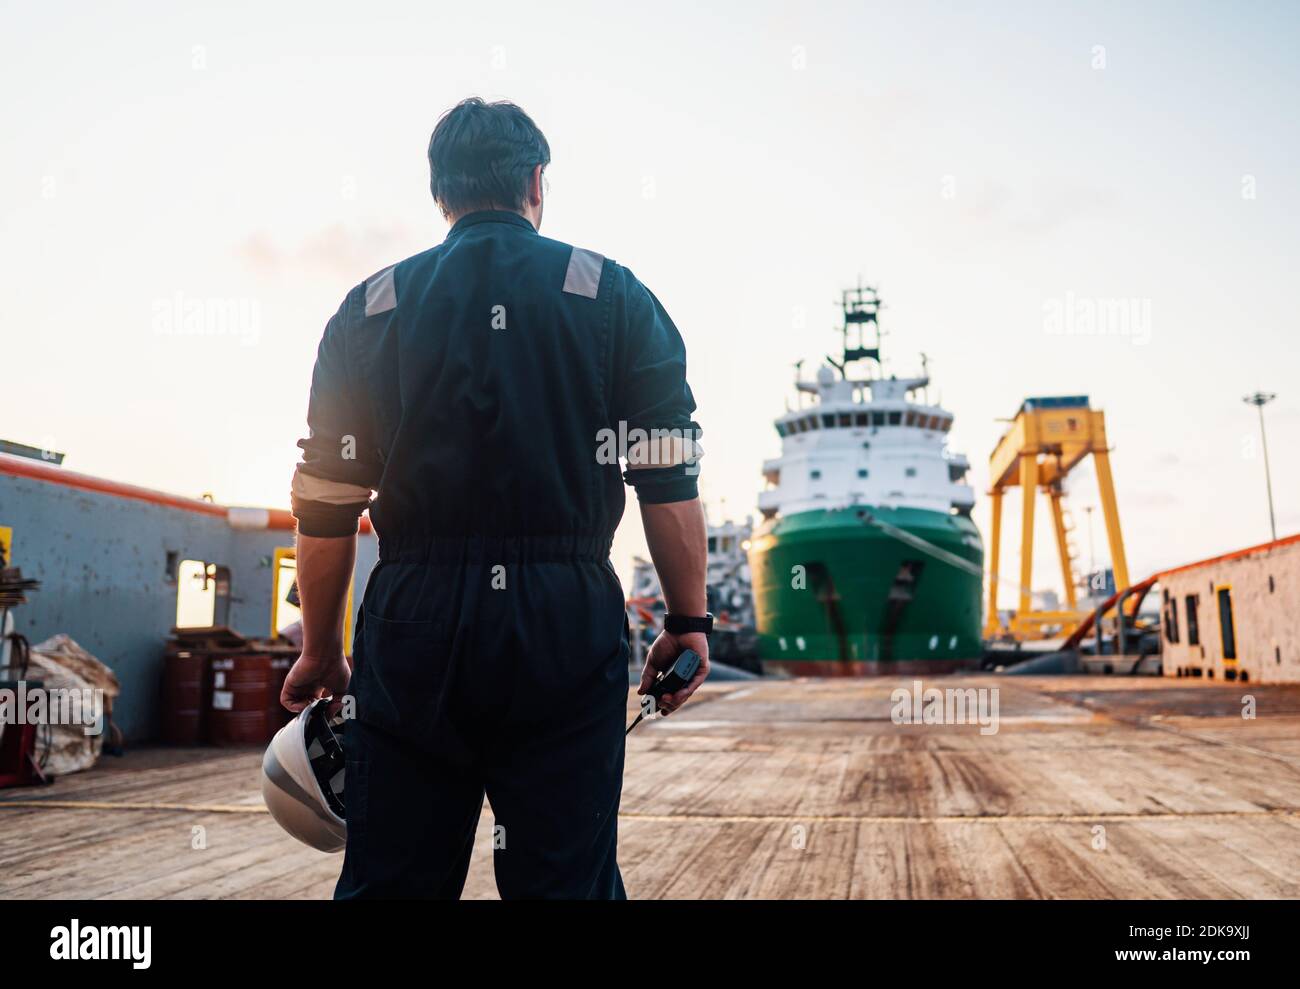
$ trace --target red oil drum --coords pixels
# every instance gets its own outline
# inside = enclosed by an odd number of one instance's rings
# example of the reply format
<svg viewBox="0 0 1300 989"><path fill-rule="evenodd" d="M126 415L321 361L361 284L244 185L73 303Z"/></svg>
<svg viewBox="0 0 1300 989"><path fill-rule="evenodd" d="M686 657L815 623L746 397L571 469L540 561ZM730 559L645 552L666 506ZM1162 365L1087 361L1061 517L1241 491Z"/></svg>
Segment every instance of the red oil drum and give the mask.
<svg viewBox="0 0 1300 989"><path fill-rule="evenodd" d="M274 682L271 655L264 653L229 653L213 657L211 664L211 687L208 723L208 742L220 746L266 744L279 726L278 722L273 725L268 717Z"/></svg>
<svg viewBox="0 0 1300 989"><path fill-rule="evenodd" d="M162 695L162 738L167 744L190 746L203 744L206 738L207 715L210 704L210 672L208 668L209 653L169 645L164 656Z"/></svg>

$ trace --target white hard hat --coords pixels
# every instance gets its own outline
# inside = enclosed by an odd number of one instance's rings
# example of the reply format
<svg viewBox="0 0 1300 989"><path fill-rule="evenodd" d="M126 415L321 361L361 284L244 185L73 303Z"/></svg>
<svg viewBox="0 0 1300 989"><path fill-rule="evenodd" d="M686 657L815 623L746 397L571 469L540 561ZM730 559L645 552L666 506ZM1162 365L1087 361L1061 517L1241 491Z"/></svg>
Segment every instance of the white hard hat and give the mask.
<svg viewBox="0 0 1300 989"><path fill-rule="evenodd" d="M262 792L267 808L280 826L295 838L324 853L341 851L345 847L343 718L330 719L326 714L329 698L315 701L275 734L263 758Z"/></svg>

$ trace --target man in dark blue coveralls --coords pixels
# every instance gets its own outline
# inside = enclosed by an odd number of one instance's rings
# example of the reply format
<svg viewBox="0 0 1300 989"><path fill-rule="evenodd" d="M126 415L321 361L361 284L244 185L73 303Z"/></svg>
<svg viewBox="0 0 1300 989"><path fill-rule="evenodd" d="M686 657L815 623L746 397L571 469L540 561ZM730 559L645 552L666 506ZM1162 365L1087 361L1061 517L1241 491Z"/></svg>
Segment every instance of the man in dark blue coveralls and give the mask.
<svg viewBox="0 0 1300 989"><path fill-rule="evenodd" d="M347 847L336 897L459 897L463 887L485 792L493 809L496 884L503 897L624 898L616 857L617 821L623 769L629 647L623 592L608 555L624 506L624 481L636 489L649 546L671 616L649 653L640 692L687 647L706 659L694 681L660 703L667 712L681 705L708 673L704 516L697 495L698 434L680 334L658 301L627 269L601 255L539 236L549 144L518 106L470 99L443 115L428 146L433 197L452 227L442 244L378 272L350 291L324 331L314 372L302 458L292 482L304 641L281 698L293 711L326 694L355 698L355 718L347 727L346 791ZM368 507L380 550L357 619L352 670L343 657L342 629L359 516Z"/></svg>

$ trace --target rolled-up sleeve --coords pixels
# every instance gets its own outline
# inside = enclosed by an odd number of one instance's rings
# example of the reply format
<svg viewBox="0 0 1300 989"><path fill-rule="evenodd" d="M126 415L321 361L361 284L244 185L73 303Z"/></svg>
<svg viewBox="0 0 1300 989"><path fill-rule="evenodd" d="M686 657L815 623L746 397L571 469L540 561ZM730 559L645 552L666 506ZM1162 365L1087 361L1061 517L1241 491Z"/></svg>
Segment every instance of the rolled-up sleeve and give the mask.
<svg viewBox="0 0 1300 989"><path fill-rule="evenodd" d="M686 378L686 349L678 329L657 298L624 268L620 312L622 344L616 351L615 390L615 412L628 444L623 452L627 466L623 476L642 503L666 503L691 500L698 495L699 458L703 455L699 425L692 418L696 405Z"/></svg>
<svg viewBox="0 0 1300 989"><path fill-rule="evenodd" d="M383 465L375 442L370 411L356 393L348 354L347 333L350 295L327 325L316 355L308 408L308 436L298 441L302 454L292 481L292 504L300 535L342 538L356 533L360 516L367 507L373 491L378 488Z"/></svg>

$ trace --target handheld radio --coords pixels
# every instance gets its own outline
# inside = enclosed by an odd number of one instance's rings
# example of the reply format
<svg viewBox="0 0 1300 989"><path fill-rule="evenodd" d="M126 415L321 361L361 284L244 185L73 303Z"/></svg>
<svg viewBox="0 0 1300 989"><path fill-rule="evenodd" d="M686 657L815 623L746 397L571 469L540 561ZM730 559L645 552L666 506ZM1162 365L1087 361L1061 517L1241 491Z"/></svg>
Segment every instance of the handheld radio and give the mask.
<svg viewBox="0 0 1300 989"><path fill-rule="evenodd" d="M686 649L677 658L672 666L667 670L660 672L649 689L648 695L654 698L657 711L659 699L665 694L673 693L689 684L697 674L701 660L700 655L692 649ZM625 737L645 717L644 709L626 730Z"/></svg>

